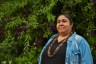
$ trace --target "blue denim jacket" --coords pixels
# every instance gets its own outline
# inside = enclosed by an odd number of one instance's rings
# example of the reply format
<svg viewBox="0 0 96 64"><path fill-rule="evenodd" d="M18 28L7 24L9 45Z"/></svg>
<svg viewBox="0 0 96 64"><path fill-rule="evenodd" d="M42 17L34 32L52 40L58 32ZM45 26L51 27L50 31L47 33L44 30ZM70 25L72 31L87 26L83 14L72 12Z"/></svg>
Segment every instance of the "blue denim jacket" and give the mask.
<svg viewBox="0 0 96 64"><path fill-rule="evenodd" d="M77 33L75 32L68 38L67 43L66 55L65 60L65 64L93 64L93 61L91 53L90 48L87 42L84 38L79 35L75 34ZM58 36L58 34L53 35L50 39L49 39L47 43L42 50L42 51L39 58L38 64L41 64L42 54L45 49L48 45L54 38Z"/></svg>

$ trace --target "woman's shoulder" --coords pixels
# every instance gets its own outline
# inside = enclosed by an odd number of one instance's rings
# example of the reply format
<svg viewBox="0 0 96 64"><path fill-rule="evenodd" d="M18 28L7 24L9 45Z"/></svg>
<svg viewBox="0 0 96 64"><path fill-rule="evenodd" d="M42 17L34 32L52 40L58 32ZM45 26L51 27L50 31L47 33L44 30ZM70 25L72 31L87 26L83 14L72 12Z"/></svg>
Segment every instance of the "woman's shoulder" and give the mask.
<svg viewBox="0 0 96 64"><path fill-rule="evenodd" d="M86 39L82 36L77 34L75 35L75 39L80 41L84 41Z"/></svg>
<svg viewBox="0 0 96 64"><path fill-rule="evenodd" d="M51 37L51 39L53 39L58 36L58 32L57 34L53 34Z"/></svg>
<svg viewBox="0 0 96 64"><path fill-rule="evenodd" d="M84 40L84 37L80 35L76 34L75 37L75 39L79 40L78 39L80 40Z"/></svg>
<svg viewBox="0 0 96 64"><path fill-rule="evenodd" d="M76 42L77 41L79 45L88 45L88 43L86 39L80 35L76 34L75 37Z"/></svg>

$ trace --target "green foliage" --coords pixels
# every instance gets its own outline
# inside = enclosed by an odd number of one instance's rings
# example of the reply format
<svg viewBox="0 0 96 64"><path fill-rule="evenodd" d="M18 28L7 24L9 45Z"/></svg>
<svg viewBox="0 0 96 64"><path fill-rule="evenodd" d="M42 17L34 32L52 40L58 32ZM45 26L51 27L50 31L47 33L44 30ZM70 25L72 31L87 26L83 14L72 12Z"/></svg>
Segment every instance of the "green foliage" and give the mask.
<svg viewBox="0 0 96 64"><path fill-rule="evenodd" d="M0 3L0 63L3 64L36 64L38 63L37 60L42 49L42 48L46 43L48 39L52 34L56 33L54 25L56 23L55 20L56 15L62 12L69 12L72 16L73 20L75 24L75 31L79 34L85 37L86 39L89 43L91 47L93 56L96 61L96 50L95 52L96 46L95 42L96 38L96 32L94 33L91 32L94 30L96 30L96 17L95 19L96 13L95 14L96 10L95 4L91 1L85 0L66 0L67 1L59 0L2 0Z"/></svg>
<svg viewBox="0 0 96 64"><path fill-rule="evenodd" d="M38 55L39 57L38 52L39 54L42 48L40 49L39 47L39 49L33 46L29 49L31 50L27 50L29 51L22 54L22 55L17 58L16 59L15 63L20 64L33 64L31 63L37 64L38 57L37 59Z"/></svg>

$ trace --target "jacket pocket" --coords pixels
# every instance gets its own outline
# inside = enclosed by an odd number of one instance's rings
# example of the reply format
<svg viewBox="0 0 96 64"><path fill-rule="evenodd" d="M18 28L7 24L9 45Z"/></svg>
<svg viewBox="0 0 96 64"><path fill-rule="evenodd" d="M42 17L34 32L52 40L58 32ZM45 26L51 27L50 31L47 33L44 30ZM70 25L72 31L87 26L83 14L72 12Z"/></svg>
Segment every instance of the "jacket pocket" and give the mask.
<svg viewBox="0 0 96 64"><path fill-rule="evenodd" d="M71 57L70 55L70 61L71 63L69 64L79 64L79 52L76 50L72 50L71 55L70 53Z"/></svg>

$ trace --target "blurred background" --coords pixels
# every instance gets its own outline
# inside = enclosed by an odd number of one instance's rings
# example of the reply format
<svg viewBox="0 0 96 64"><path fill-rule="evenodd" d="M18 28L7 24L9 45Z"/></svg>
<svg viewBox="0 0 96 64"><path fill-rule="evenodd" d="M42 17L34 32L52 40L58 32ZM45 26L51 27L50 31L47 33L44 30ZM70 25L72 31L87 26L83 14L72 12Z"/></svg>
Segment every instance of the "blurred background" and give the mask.
<svg viewBox="0 0 96 64"><path fill-rule="evenodd" d="M94 60L94 64L96 64L96 0L0 0L0 64L37 64L38 62L37 60L41 51L43 46L45 45L48 40L53 34L57 33L55 25L56 25L56 23L55 19L57 15L63 12L67 12L70 13L72 18L74 22L74 27L77 34L82 35L88 42L90 46Z"/></svg>

